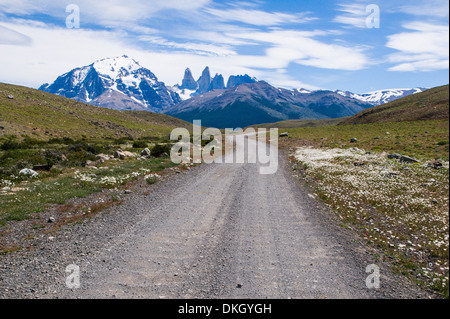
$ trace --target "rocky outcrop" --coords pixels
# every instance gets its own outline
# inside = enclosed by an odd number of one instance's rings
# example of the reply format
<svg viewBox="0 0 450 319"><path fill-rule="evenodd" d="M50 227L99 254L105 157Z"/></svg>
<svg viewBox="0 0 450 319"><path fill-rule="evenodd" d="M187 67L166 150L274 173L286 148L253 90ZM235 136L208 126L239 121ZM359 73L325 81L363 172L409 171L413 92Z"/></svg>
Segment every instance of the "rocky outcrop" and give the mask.
<svg viewBox="0 0 450 319"><path fill-rule="evenodd" d="M180 88L181 89L193 90L193 91L197 90L199 86L197 82L195 80L190 69L188 68L187 68L181 85Z"/></svg>
<svg viewBox="0 0 450 319"><path fill-rule="evenodd" d="M230 76L227 83L227 88L230 88L238 86L242 84L251 83L255 83L256 81L256 79L252 78L248 75L239 75L237 76Z"/></svg>
<svg viewBox="0 0 450 319"><path fill-rule="evenodd" d="M210 86L212 81L210 73L209 67L206 67L202 73L202 76L199 78L198 83L198 88L197 93L199 94L203 94L209 91Z"/></svg>
<svg viewBox="0 0 450 319"><path fill-rule="evenodd" d="M218 74L216 74L214 78L213 78L209 88L208 87L208 91L215 90L220 90L225 89L225 85L223 76Z"/></svg>

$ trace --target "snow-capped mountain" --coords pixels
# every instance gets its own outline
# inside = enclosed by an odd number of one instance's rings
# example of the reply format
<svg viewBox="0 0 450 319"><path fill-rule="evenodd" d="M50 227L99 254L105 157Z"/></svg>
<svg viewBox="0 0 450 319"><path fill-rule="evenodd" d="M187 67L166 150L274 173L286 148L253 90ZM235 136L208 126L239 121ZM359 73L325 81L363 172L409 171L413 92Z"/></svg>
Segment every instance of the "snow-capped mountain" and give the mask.
<svg viewBox="0 0 450 319"><path fill-rule="evenodd" d="M91 104L121 110L143 110L157 112L161 112L169 107L181 102L180 96L165 86L163 82L158 81L157 77L149 70L143 67L136 61L124 55L119 57L105 59L97 61L90 65L75 69L57 78L53 85L45 84L39 88L44 91Z"/></svg>
<svg viewBox="0 0 450 319"><path fill-rule="evenodd" d="M376 106L390 102L413 94L420 93L426 90L425 88L414 88L410 89L396 89L382 90L361 94L357 94L346 91L342 91L338 90L334 91L342 96L354 98L365 102L370 104Z"/></svg>

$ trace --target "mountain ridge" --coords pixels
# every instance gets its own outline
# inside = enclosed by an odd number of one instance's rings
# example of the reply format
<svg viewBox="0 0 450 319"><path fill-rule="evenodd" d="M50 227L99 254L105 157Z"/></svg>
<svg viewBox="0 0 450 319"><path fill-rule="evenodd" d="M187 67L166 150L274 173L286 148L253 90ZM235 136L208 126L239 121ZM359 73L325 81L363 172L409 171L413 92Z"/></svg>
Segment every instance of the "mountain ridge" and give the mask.
<svg viewBox="0 0 450 319"><path fill-rule="evenodd" d="M120 57L101 59L87 66L74 69L60 76L51 84L44 84L38 89L40 90L70 98L86 103L99 106L103 106L106 99L103 94L107 93L111 94L112 91L124 94L127 98L123 98L127 103L121 104L116 101L116 104L110 103L109 108L120 110L146 110L156 112L160 112L164 109L180 102L180 97L174 92L166 87L164 83L159 81L155 75L149 70L143 67L135 60L125 55Z"/></svg>
<svg viewBox="0 0 450 319"><path fill-rule="evenodd" d="M276 88L264 81L259 81L254 83L246 83L224 90L214 90L187 100L167 109L165 113L189 122L196 119L201 119L203 125L221 128L234 127L245 127L256 124L303 118L312 119L324 119L351 116L371 106L371 105L355 99L344 97L332 91L319 91L307 94L285 89Z"/></svg>

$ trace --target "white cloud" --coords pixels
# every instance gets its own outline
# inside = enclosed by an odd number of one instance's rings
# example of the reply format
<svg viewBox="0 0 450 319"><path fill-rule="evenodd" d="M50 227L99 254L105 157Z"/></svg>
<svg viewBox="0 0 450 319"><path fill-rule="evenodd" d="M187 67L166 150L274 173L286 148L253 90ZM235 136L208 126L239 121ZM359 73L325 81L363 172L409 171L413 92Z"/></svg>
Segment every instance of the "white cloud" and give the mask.
<svg viewBox="0 0 450 319"><path fill-rule="evenodd" d="M388 37L387 47L399 51L389 56L389 62L398 64L388 69L391 71L428 71L449 69L449 25L438 25L421 22L415 22L404 25L404 28L412 31L395 34Z"/></svg>
<svg viewBox="0 0 450 319"><path fill-rule="evenodd" d="M331 44L314 39L315 36L327 34L322 31L312 32L290 31L274 31L270 32L262 32L235 34L234 36L256 41L266 42L272 46L266 50L266 56L247 62L252 66L264 68L284 68L293 63L321 68L339 70L349 70L351 71L364 69L369 63L362 47L348 47L343 45Z"/></svg>
<svg viewBox="0 0 450 319"><path fill-rule="evenodd" d="M408 1L408 4L402 5L398 7L396 11L423 17L448 18L449 16L449 0L428 0L425 2L421 0L420 1L416 0L417 1Z"/></svg>
<svg viewBox="0 0 450 319"><path fill-rule="evenodd" d="M361 4L340 4L338 11L343 12L343 14L339 15L334 18L333 22L343 24L354 27L359 28L366 28L366 19L368 15L366 12L366 6Z"/></svg>
<svg viewBox="0 0 450 319"><path fill-rule="evenodd" d="M315 20L315 18L307 17L308 13L289 14L285 13L273 12L275 13L251 9L240 9L218 10L220 9L206 8L205 11L223 21L235 21L240 22L251 25L258 26L275 26L292 23L303 23Z"/></svg>
<svg viewBox="0 0 450 319"><path fill-rule="evenodd" d="M32 39L29 37L25 35L0 25L0 45L29 45L32 43Z"/></svg>
<svg viewBox="0 0 450 319"><path fill-rule="evenodd" d="M42 24L28 23L23 22L18 24L0 22L0 29L5 28L24 35L34 40L29 46L12 45L0 44L1 57L0 62L0 82L22 85L36 88L45 83L53 82L58 76L78 67L90 64L102 58L118 56L125 54L139 61L141 65L151 70L159 79L169 85L180 83L186 67L190 67L193 73L199 76L206 65L210 65L212 72L222 73L225 78L234 74L249 74L253 76L259 76L258 72L245 64L246 57L242 60L234 55L201 55L197 52L173 51L162 50L158 52L139 48L122 33L113 31L97 31L81 29L76 30L46 26ZM254 57L248 57L250 61ZM192 49L199 49L197 46Z"/></svg>

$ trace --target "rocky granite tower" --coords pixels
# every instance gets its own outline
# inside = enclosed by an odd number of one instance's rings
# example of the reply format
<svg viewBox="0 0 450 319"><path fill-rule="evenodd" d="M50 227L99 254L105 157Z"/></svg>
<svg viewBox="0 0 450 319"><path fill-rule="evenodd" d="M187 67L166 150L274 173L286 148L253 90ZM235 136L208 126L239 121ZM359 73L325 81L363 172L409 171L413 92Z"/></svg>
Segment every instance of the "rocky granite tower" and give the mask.
<svg viewBox="0 0 450 319"><path fill-rule="evenodd" d="M198 84L195 80L190 69L188 67L185 72L185 74L180 89L185 89L194 91L198 89L199 85Z"/></svg>

